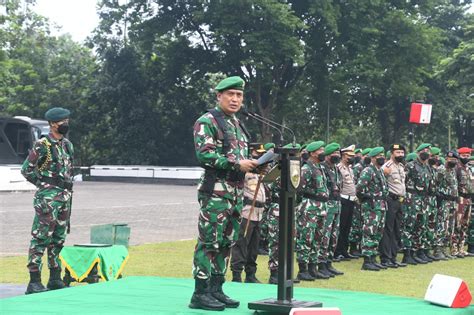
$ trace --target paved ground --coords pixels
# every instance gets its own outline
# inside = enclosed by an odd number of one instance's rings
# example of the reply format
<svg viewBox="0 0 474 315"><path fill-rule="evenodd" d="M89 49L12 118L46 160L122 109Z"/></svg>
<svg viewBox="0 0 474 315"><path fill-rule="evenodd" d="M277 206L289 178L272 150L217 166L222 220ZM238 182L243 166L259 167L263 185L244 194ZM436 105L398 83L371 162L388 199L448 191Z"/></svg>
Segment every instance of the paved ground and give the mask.
<svg viewBox="0 0 474 315"><path fill-rule="evenodd" d="M94 225L113 223L127 223L131 228L130 245L189 239L194 239L197 235L198 204L196 198L196 186L159 185L155 184L108 183L94 182L77 182L75 186L73 205L71 234L67 238L66 245L90 242L90 227ZM29 243L31 226L34 215L32 204L34 192L0 192L0 256L21 255L26 255Z"/></svg>

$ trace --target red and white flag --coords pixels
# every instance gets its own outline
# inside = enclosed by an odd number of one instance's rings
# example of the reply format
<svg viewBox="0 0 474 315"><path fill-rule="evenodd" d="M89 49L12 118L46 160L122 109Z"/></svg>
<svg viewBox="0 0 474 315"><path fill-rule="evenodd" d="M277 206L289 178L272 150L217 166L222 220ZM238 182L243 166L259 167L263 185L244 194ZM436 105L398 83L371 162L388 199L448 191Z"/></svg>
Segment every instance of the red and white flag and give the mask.
<svg viewBox="0 0 474 315"><path fill-rule="evenodd" d="M411 108L409 121L410 123L423 124L429 124L431 119L432 106L431 104L415 103L411 103Z"/></svg>

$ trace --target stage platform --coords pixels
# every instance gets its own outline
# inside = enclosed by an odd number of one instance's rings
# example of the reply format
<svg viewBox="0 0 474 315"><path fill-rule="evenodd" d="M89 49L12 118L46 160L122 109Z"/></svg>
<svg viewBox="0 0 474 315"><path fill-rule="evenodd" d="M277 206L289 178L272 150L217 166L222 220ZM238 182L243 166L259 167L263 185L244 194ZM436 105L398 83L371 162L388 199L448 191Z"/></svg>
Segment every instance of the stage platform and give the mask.
<svg viewBox="0 0 474 315"><path fill-rule="evenodd" d="M89 285L83 285L55 291L51 291L39 294L19 296L0 300L0 314L6 314L153 314L216 314L216 312L189 309L188 304L194 288L194 280L190 279L164 278L158 277L128 277L119 280ZM474 314L474 305L464 309L451 309L429 304L421 299L407 298L361 292L295 287L294 294L295 299L309 301L321 301L325 307L339 307L344 315L391 314L415 315L458 314ZM225 292L232 297L241 301L240 307L236 309L228 309L218 314L255 314L247 308L247 303L257 300L276 297L277 287L273 285L263 284L251 284L227 282L224 286Z"/></svg>

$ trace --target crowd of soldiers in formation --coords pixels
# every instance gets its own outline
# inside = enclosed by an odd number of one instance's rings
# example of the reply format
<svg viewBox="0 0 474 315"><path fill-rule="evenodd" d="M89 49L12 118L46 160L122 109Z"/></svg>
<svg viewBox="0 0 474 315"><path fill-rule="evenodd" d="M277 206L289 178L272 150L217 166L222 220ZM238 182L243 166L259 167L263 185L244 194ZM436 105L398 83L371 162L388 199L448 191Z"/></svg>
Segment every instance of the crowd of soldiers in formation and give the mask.
<svg viewBox="0 0 474 315"><path fill-rule="evenodd" d="M299 148L302 164L300 185L297 191L295 214L295 251L299 269L296 277L304 282L330 278L344 274L333 266L333 262L363 258L362 270L377 271L389 268L400 268L409 265L425 264L435 261L462 258L474 255L474 226L471 206L474 190L474 162L470 148L461 148L442 154L440 149L425 142L409 155L401 144L393 144L386 153L382 147L358 149L353 145L342 149L338 143L326 144L320 140ZM277 284L278 278L279 203L280 179L268 184L261 183L265 171L261 168L245 174L244 203L239 239L232 249L231 266L233 282L241 282L244 269L246 274L245 282L251 283L260 282L255 276L257 255L268 255L269 284ZM250 150L253 158L257 158L265 152L272 149L275 145L250 144ZM403 258L399 261L396 255L401 253Z"/></svg>

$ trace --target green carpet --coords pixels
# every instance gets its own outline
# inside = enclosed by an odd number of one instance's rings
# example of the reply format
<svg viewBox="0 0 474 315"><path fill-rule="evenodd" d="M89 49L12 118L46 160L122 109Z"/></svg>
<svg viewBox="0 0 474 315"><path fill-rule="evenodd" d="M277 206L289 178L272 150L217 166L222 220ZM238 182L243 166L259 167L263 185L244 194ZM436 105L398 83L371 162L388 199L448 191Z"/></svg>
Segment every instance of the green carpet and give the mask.
<svg viewBox="0 0 474 315"><path fill-rule="evenodd" d="M119 280L75 287L32 295L9 298L0 300L0 314L145 314L211 314L216 312L209 312L189 309L187 306L193 291L194 283L193 279L185 279L150 277L129 277ZM474 305L464 309L451 309L429 304L423 300L360 292L320 289L300 288L296 287L294 296L296 300L313 301L321 301L325 307L339 307L344 315L357 314L401 314L405 315L416 314L428 315L443 314L474 314ZM269 298L276 298L277 286L265 284L249 284L228 282L224 286L225 292L232 297L241 301L241 306L236 309L226 309L222 314L254 314L247 307L248 302Z"/></svg>

